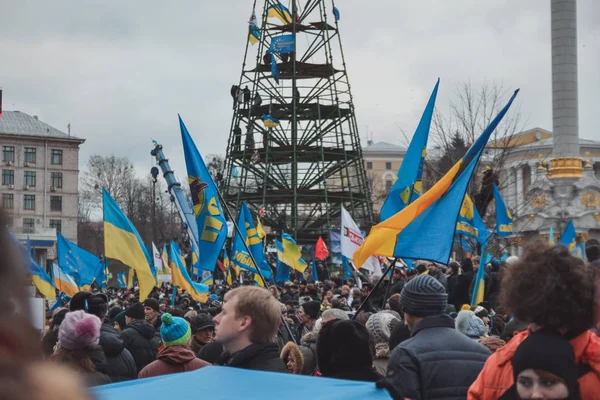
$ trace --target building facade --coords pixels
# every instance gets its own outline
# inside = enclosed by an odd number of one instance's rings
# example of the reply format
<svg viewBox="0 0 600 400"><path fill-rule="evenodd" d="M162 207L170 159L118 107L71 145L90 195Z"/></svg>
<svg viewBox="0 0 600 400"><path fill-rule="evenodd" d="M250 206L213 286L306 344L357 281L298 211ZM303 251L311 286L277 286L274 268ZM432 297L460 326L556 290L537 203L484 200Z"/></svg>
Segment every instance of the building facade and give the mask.
<svg viewBox="0 0 600 400"><path fill-rule="evenodd" d="M20 240L25 241L29 237L31 244L35 249L40 265L46 265L47 261L55 259L56 232L60 232L69 240L77 242L78 188L79 164L79 146L85 141L65 133L42 122L36 117L17 111L5 111L0 118L0 148L2 152L0 160L0 167L2 175L0 190L1 205L9 217L9 230Z"/></svg>
<svg viewBox="0 0 600 400"><path fill-rule="evenodd" d="M397 177L397 173L404 158L406 152L406 148L385 142L378 142L368 141L367 146L363 148L363 157L367 174L367 178L370 186L373 205L373 211L377 221L381 207L385 200Z"/></svg>

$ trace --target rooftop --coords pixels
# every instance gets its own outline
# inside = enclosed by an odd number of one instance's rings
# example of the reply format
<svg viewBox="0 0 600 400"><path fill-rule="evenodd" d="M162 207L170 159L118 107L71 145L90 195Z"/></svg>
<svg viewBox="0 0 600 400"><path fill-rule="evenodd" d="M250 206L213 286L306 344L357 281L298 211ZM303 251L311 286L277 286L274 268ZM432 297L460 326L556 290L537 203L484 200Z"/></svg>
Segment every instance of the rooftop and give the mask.
<svg viewBox="0 0 600 400"><path fill-rule="evenodd" d="M404 155L406 152L406 148L399 146L386 142L378 142L376 143L370 142L367 146L363 148L363 154L368 155L378 154L395 155Z"/></svg>
<svg viewBox="0 0 600 400"><path fill-rule="evenodd" d="M524 149L528 149L540 147L553 147L553 140L551 136L550 138L537 141L537 142L532 143L517 147L513 150ZM580 138L579 139L579 143L580 147L593 147L600 146L600 142L598 141Z"/></svg>
<svg viewBox="0 0 600 400"><path fill-rule="evenodd" d="M0 119L0 134L23 136L45 137L58 139L73 140L82 142L85 140L68 134L57 129L41 121L35 116L31 116L25 113L18 111L4 111Z"/></svg>

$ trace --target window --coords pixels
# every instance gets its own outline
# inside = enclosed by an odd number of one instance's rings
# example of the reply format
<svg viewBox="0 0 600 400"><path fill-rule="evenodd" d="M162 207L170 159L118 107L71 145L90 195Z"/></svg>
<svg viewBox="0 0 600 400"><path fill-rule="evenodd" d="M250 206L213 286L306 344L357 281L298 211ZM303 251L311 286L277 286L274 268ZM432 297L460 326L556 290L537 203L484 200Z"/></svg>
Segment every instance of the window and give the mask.
<svg viewBox="0 0 600 400"><path fill-rule="evenodd" d="M371 162L367 162L367 169L370 170L373 168L373 163Z"/></svg>
<svg viewBox="0 0 600 400"><path fill-rule="evenodd" d="M7 210L8 209L13 209L14 207L14 194L10 193L4 193L3 196L3 201L2 205L3 209Z"/></svg>
<svg viewBox="0 0 600 400"><path fill-rule="evenodd" d="M51 175L51 186L55 188L62 188L63 186L63 176L62 172L52 172Z"/></svg>
<svg viewBox="0 0 600 400"><path fill-rule="evenodd" d="M391 191L392 186L392 182L391 180L387 180L386 183L386 191L389 192Z"/></svg>
<svg viewBox="0 0 600 400"><path fill-rule="evenodd" d="M14 153L15 149L14 146L3 146L3 162L14 162L14 158L15 154Z"/></svg>
<svg viewBox="0 0 600 400"><path fill-rule="evenodd" d="M24 209L27 210L35 210L35 195L24 195Z"/></svg>
<svg viewBox="0 0 600 400"><path fill-rule="evenodd" d="M2 170L2 185L14 185L14 171L12 170Z"/></svg>
<svg viewBox="0 0 600 400"><path fill-rule="evenodd" d="M36 172L34 171L25 171L24 174L24 184L25 186L34 187L36 186Z"/></svg>
<svg viewBox="0 0 600 400"><path fill-rule="evenodd" d="M35 164L36 162L36 148L30 148L26 147L25 150L25 163L30 164Z"/></svg>
<svg viewBox="0 0 600 400"><path fill-rule="evenodd" d="M61 220L57 220L51 219L50 222L50 228L55 228L58 234L59 233L61 232L62 223L61 225Z"/></svg>
<svg viewBox="0 0 600 400"><path fill-rule="evenodd" d="M392 163L390 162L386 162L386 170L391 170L392 168Z"/></svg>
<svg viewBox="0 0 600 400"><path fill-rule="evenodd" d="M52 149L51 152L51 164L54 165L62 165L63 161L62 160L63 155L63 151L58 149Z"/></svg>
<svg viewBox="0 0 600 400"><path fill-rule="evenodd" d="M24 218L23 221L23 233L34 233L35 231L35 220L32 218Z"/></svg>
<svg viewBox="0 0 600 400"><path fill-rule="evenodd" d="M50 196L50 207L51 211L62 211L62 197L60 196Z"/></svg>

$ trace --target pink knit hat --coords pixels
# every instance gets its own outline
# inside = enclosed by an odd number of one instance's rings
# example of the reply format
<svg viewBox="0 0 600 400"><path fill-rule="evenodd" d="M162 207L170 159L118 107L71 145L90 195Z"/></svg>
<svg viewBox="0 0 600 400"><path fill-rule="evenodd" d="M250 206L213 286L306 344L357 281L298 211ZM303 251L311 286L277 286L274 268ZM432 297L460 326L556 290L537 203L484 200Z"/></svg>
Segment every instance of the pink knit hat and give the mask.
<svg viewBox="0 0 600 400"><path fill-rule="evenodd" d="M81 310L69 312L60 326L58 336L58 342L61 348L72 350L87 348L98 345L99 341L101 322L99 318L94 315L88 314Z"/></svg>

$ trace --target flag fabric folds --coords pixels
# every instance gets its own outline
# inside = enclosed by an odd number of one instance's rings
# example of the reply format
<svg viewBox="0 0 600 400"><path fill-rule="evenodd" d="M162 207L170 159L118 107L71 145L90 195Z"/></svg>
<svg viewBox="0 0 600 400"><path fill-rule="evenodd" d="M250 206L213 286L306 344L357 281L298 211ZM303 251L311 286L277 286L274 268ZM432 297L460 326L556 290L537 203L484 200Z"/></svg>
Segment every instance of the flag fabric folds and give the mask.
<svg viewBox="0 0 600 400"><path fill-rule="evenodd" d="M205 303L208 301L209 291L209 287L206 285L193 282L188 273L180 251L179 247L175 242L171 241L169 246L170 252L169 254L170 258L172 275L172 284L188 292L193 299L199 302Z"/></svg>
<svg viewBox="0 0 600 400"><path fill-rule="evenodd" d="M559 244L563 245L569 248L569 251L572 252L575 250L577 237L576 238L576 233L574 225L572 220L570 220L562 234L559 240Z"/></svg>
<svg viewBox="0 0 600 400"><path fill-rule="evenodd" d="M279 83L280 76L275 55L271 53L271 71L272 77L275 81L278 85ZM265 122L263 117L263 120L265 124L265 126L270 127L272 126L267 126L266 120ZM277 120L277 126L278 124L279 120L278 122Z"/></svg>
<svg viewBox="0 0 600 400"><path fill-rule="evenodd" d="M317 269L316 260L314 253L313 254L311 265L311 275L309 280L313 280L311 281L316 282L318 281L318 273Z"/></svg>
<svg viewBox="0 0 600 400"><path fill-rule="evenodd" d="M256 16L255 11L253 8L252 14L248 23L249 24L249 28L248 39L251 45L255 44L260 40L261 36L260 30L257 23L257 19Z"/></svg>
<svg viewBox="0 0 600 400"><path fill-rule="evenodd" d="M405 208L409 204L421 195L422 185L422 175L427 143L440 80L438 80L436 84L425 109L397 174L397 179L383 205L380 212L381 220L384 221Z"/></svg>
<svg viewBox="0 0 600 400"><path fill-rule="evenodd" d="M119 288L128 288L127 279L125 275L125 272L118 272L117 275L117 284Z"/></svg>
<svg viewBox="0 0 600 400"><path fill-rule="evenodd" d="M320 235L319 238L316 244L314 257L322 261L326 259L329 255L329 252L327 247L322 237Z"/></svg>
<svg viewBox="0 0 600 400"><path fill-rule="evenodd" d="M290 267L302 273L305 271L308 265L302 258L301 252L298 246L294 240L288 233L282 232L281 247L281 251L278 250L277 253L278 259Z"/></svg>
<svg viewBox="0 0 600 400"><path fill-rule="evenodd" d="M294 51L295 41L293 33L272 37L269 51L273 54L285 54L290 53Z"/></svg>
<svg viewBox="0 0 600 400"><path fill-rule="evenodd" d="M200 269L213 272L218 258L227 236L227 224L218 197L218 190L195 144L181 118L179 117L180 128L181 132L189 184L193 205L193 212L196 219L198 230L198 256L201 264Z"/></svg>
<svg viewBox="0 0 600 400"><path fill-rule="evenodd" d="M244 241L252 253L262 272L263 276L267 279L273 275L265 257L265 253L263 249L262 242L258 236L258 233L254 225L254 221L246 203L242 203L238 217L238 226L242 236L236 233L231 250L232 253L231 258L233 263L238 266L249 271L256 273L256 269L251 257L246 248Z"/></svg>
<svg viewBox="0 0 600 400"><path fill-rule="evenodd" d="M64 237L61 233L57 233L57 257L58 267L66 274L72 277L79 287L89 287L95 279L101 281L103 275L103 270L105 267L100 258L89 252L79 247Z"/></svg>
<svg viewBox="0 0 600 400"><path fill-rule="evenodd" d="M491 233L489 232L472 200L468 194L465 194L459 213L456 225L456 233L459 237L472 238L476 239L480 243L486 243Z"/></svg>
<svg viewBox="0 0 600 400"><path fill-rule="evenodd" d="M278 257L276 267L276 275L275 280L277 283L286 282L290 281L290 275L291 267L282 262ZM282 241L276 240L277 253L283 252Z"/></svg>
<svg viewBox="0 0 600 400"><path fill-rule="evenodd" d="M341 210L341 233L340 231L341 250L342 256L346 257L348 261L352 261L353 265L357 270L360 268L364 268L374 273L379 272L381 268L377 257L369 257L361 263L357 263L353 258L354 253L364 241L363 235L360 229L346 209L342 205Z"/></svg>
<svg viewBox="0 0 600 400"><path fill-rule="evenodd" d="M455 164L445 176L441 179L428 191L400 212L373 227L369 235L363 244L354 254L354 260L359 265L365 261L368 257L374 254L387 257L397 257L428 260L447 264L450 257L457 219L470 179L491 134L507 112L518 92L517 90L506 105L469 149L463 158Z"/></svg>
<svg viewBox="0 0 600 400"><path fill-rule="evenodd" d="M268 128L274 128L278 126L279 126L280 122L279 120L272 117L266 114L263 114L262 118L264 126Z"/></svg>
<svg viewBox="0 0 600 400"><path fill-rule="evenodd" d="M259 217L257 217L257 222L256 226L258 235L261 240L265 238L266 236L262 223Z"/></svg>
<svg viewBox="0 0 600 400"><path fill-rule="evenodd" d="M164 269L163 266L163 262L162 257L160 252L154 243L153 241L152 243L152 247L153 261L154 269L158 274L158 271L162 271Z"/></svg>
<svg viewBox="0 0 600 400"><path fill-rule="evenodd" d="M43 296L50 300L54 300L56 297L55 289L51 278L42 267L38 265L31 253L29 242L29 238L27 238L28 247L24 247L15 237L11 235L12 238L15 245L22 255L28 266L29 273L35 286Z"/></svg>
<svg viewBox="0 0 600 400"><path fill-rule="evenodd" d="M471 305L477 305L484 301L485 285L485 275L486 255L487 257L485 246L480 257L480 264L477 273L471 300Z"/></svg>
<svg viewBox="0 0 600 400"><path fill-rule="evenodd" d="M584 243L580 243L576 245L575 249L572 253L572 255L581 259L585 261L585 247Z"/></svg>
<svg viewBox="0 0 600 400"><path fill-rule="evenodd" d="M283 24L287 24L292 23L292 17L290 11L284 5L278 2L272 5L267 8L267 18L276 18L280 20Z"/></svg>
<svg viewBox="0 0 600 400"><path fill-rule="evenodd" d="M79 288L74 279L63 272L56 263L52 263L52 273L53 277L54 285L59 291L71 297L75 294L79 292Z"/></svg>
<svg viewBox="0 0 600 400"><path fill-rule="evenodd" d="M150 267L151 258L137 230L131 222L125 215L115 201L103 187L103 207L105 255L108 258L117 259L137 272L137 277L140 287L140 301L144 301L148 296L154 287L156 282Z"/></svg>
<svg viewBox="0 0 600 400"><path fill-rule="evenodd" d="M340 12L338 8L334 6L333 9L333 13L336 21L339 21L340 19Z"/></svg>
<svg viewBox="0 0 600 400"><path fill-rule="evenodd" d="M206 277L202 279L201 284L208 285L214 285L214 278L212 273Z"/></svg>
<svg viewBox="0 0 600 400"><path fill-rule="evenodd" d="M496 184L494 182L493 187L493 191L496 207L496 230L499 237L509 236L513 234L512 216L506 205Z"/></svg>

